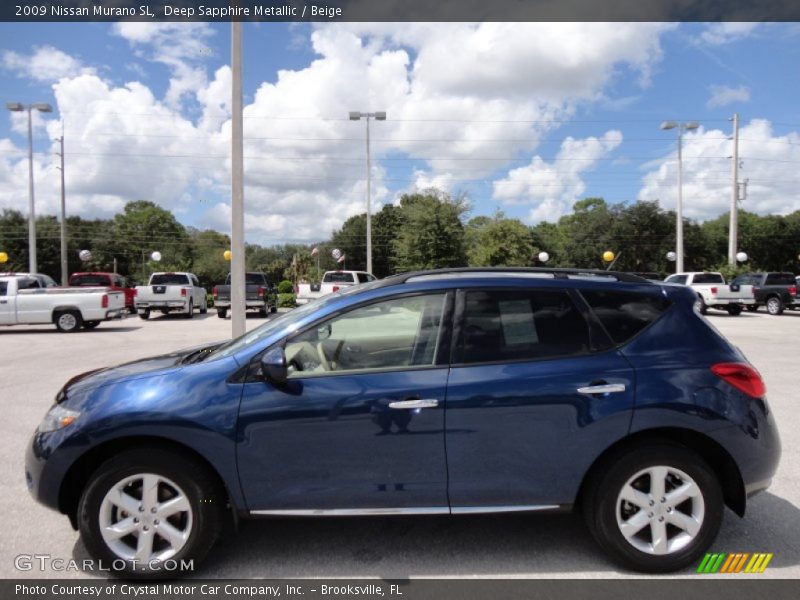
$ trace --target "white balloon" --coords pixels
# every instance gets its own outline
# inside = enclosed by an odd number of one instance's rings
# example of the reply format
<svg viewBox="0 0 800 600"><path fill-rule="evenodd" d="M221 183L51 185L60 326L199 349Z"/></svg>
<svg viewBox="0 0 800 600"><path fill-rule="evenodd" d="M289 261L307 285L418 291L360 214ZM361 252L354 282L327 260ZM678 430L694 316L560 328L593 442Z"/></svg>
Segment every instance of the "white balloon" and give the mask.
<svg viewBox="0 0 800 600"><path fill-rule="evenodd" d="M92 259L92 255L90 251L88 250L82 250L79 252L79 256L80 260L85 261L89 261Z"/></svg>
<svg viewBox="0 0 800 600"><path fill-rule="evenodd" d="M543 251L539 253L538 258L539 261L544 263L548 261L549 259L549 254Z"/></svg>
<svg viewBox="0 0 800 600"><path fill-rule="evenodd" d="M161 260L162 256L160 252L159 251L156 251L152 252L151 257L152 260L157 262Z"/></svg>
<svg viewBox="0 0 800 600"><path fill-rule="evenodd" d="M740 252L736 254L736 260L739 262L745 262L749 259L747 253L744 252Z"/></svg>
<svg viewBox="0 0 800 600"><path fill-rule="evenodd" d="M676 261L677 257L677 256L676 252L670 251L671 252L667 252L666 257L668 261L672 261L672 262Z"/></svg>
<svg viewBox="0 0 800 600"><path fill-rule="evenodd" d="M332 257L337 260L342 256L342 253L340 249L336 248L332 250Z"/></svg>

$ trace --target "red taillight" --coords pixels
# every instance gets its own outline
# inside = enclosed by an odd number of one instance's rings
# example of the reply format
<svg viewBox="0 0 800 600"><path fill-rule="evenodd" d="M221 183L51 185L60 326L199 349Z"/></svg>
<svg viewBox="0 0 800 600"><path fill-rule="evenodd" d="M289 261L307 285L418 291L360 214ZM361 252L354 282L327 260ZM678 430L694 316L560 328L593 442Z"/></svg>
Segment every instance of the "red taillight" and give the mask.
<svg viewBox="0 0 800 600"><path fill-rule="evenodd" d="M710 289L710 293L713 295L717 295L718 289L717 287L711 287Z"/></svg>
<svg viewBox="0 0 800 600"><path fill-rule="evenodd" d="M795 286L790 286L789 289L789 294L792 296L796 296L797 294L797 287Z"/></svg>
<svg viewBox="0 0 800 600"><path fill-rule="evenodd" d="M187 289L185 288L181 288L181 296L184 296L184 298L187 294Z"/></svg>
<svg viewBox="0 0 800 600"><path fill-rule="evenodd" d="M754 398L759 398L764 396L766 392L766 387L758 371L749 364L741 363L717 363L711 367L712 372L737 389Z"/></svg>
<svg viewBox="0 0 800 600"><path fill-rule="evenodd" d="M214 286L212 289L212 295L214 299L217 299L218 297L218 290L217 286Z"/></svg>
<svg viewBox="0 0 800 600"><path fill-rule="evenodd" d="M108 308L109 303L109 299L107 294L103 294L101 302L101 307L104 308Z"/></svg>
<svg viewBox="0 0 800 600"><path fill-rule="evenodd" d="M131 294L133 297L137 296L138 292L139 291L134 288L133 287Z"/></svg>
<svg viewBox="0 0 800 600"><path fill-rule="evenodd" d="M334 286L333 285L332 290L334 293L340 290L340 287L338 286Z"/></svg>
<svg viewBox="0 0 800 600"><path fill-rule="evenodd" d="M259 287L258 290L257 294L260 296L261 296L265 295L266 291L267 290L263 287Z"/></svg>

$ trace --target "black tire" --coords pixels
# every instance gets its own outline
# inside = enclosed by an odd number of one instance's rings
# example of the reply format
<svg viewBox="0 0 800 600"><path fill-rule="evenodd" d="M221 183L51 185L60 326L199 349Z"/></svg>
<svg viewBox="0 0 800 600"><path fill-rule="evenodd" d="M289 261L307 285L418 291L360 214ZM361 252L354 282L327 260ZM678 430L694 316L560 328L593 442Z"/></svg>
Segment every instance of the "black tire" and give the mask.
<svg viewBox="0 0 800 600"><path fill-rule="evenodd" d="M217 309L217 316L221 319L225 319L227 315L227 309Z"/></svg>
<svg viewBox="0 0 800 600"><path fill-rule="evenodd" d="M750 304L752 305L747 305L747 311L752 312L757 312L759 309L759 305L757 304Z"/></svg>
<svg viewBox="0 0 800 600"><path fill-rule="evenodd" d="M583 499L584 514L589 530L602 548L618 563L633 570L657 573L671 572L693 565L713 542L719 532L724 512L723 496L719 482L714 472L699 455L683 446L668 441L630 448L606 461L600 469L590 477ZM644 509L628 503L620 498L620 493L627 483L646 469L659 466L668 467L671 478L678 470L693 480L699 490L704 508L701 524L697 532L686 544L664 554L649 553L637 547L624 536L617 521L618 516L631 509L633 517ZM643 515L648 522L632 537L638 545L652 546L651 527L649 523L672 518L667 514L684 512L687 501L694 508L694 500L687 500L674 508L662 503L666 500L655 498L653 511ZM675 532L681 530L671 525L667 525L673 536L670 542L679 545ZM668 499L669 491L676 489L671 487L663 497Z"/></svg>
<svg viewBox="0 0 800 600"><path fill-rule="evenodd" d="M207 314L208 310L207 303L204 301L199 311L201 315L203 315Z"/></svg>
<svg viewBox="0 0 800 600"><path fill-rule="evenodd" d="M222 528L226 499L224 491L214 477L203 466L181 454L167 450L138 449L126 451L105 461L91 476L81 496L77 517L81 537L89 554L104 564L113 565L115 575L143 579L173 578L182 570L169 567L192 561L195 568L203 559L219 537ZM189 510L162 519L175 527L185 527L189 534L185 543L170 559L175 563L150 564L147 560L135 562L109 546L103 538L101 531L101 520L104 516L102 509L104 500L110 490L127 478L135 480L138 474L156 475L160 480L158 488L158 503L170 499L170 492L177 490L188 499ZM144 527L151 527L154 545L168 543L166 538L158 535L158 516L142 509L145 502L139 487L132 483L130 488L125 488L133 499L142 502L135 532L119 540L120 546L135 547ZM128 516L121 507L109 506L110 518L122 520Z"/></svg>
<svg viewBox="0 0 800 600"><path fill-rule="evenodd" d="M144 320L148 320L150 317L150 311L151 310L147 309L142 312L139 312L139 317Z"/></svg>
<svg viewBox="0 0 800 600"><path fill-rule="evenodd" d="M278 306L274 305L270 307L270 313L275 314L277 311L277 307Z"/></svg>
<svg viewBox="0 0 800 600"><path fill-rule="evenodd" d="M784 311L785 307L780 297L776 296L772 296L766 299L766 309L769 314L774 316L781 315Z"/></svg>
<svg viewBox="0 0 800 600"><path fill-rule="evenodd" d="M260 318L267 318L268 314L268 311L266 307L262 307L261 309L260 307L258 314Z"/></svg>
<svg viewBox="0 0 800 600"><path fill-rule="evenodd" d="M702 296L698 294L698 298L695 302L695 306L699 313L706 316L708 308Z"/></svg>
<svg viewBox="0 0 800 600"><path fill-rule="evenodd" d="M55 325L59 331L69 333L75 332L80 330L83 323L81 312L73 310L66 310L54 314L53 319Z"/></svg>
<svg viewBox="0 0 800 600"><path fill-rule="evenodd" d="M741 314L742 310L742 306L738 305L729 305L727 308L727 312L732 316L738 316Z"/></svg>
<svg viewBox="0 0 800 600"><path fill-rule="evenodd" d="M93 329L99 326L100 325L100 321L84 321L82 327L88 330Z"/></svg>
<svg viewBox="0 0 800 600"><path fill-rule="evenodd" d="M188 319L193 319L194 315L194 312L193 301L190 299L187 312L184 316Z"/></svg>

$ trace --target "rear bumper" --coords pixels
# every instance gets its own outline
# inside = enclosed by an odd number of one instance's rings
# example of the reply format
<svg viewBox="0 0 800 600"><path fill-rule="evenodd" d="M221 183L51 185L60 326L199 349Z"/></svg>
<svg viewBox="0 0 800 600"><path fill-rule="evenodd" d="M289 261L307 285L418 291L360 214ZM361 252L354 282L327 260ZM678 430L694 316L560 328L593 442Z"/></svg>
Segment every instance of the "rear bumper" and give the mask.
<svg viewBox="0 0 800 600"><path fill-rule="evenodd" d="M245 304L247 309L262 309L266 307L267 303L263 300L247 300ZM230 300L215 300L214 308L230 309L231 304Z"/></svg>
<svg viewBox="0 0 800 600"><path fill-rule="evenodd" d="M168 300L164 301L146 301L136 302L136 307L137 311L152 309L180 309L185 310L187 305L186 300Z"/></svg>

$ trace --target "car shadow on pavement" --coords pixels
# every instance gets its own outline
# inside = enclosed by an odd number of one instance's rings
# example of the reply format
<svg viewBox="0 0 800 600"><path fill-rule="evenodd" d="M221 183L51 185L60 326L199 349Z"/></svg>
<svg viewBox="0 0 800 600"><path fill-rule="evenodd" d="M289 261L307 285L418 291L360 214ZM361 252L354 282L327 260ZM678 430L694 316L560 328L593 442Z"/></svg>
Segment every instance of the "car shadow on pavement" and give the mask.
<svg viewBox="0 0 800 600"><path fill-rule="evenodd" d="M607 559L590 535L578 514L518 514L454 516L303 518L262 519L241 522L238 534L229 529L192 578L232 578L375 577L389 579L402 579L418 577L505 577L593 573L599 576L638 575L623 570ZM727 510L721 533L710 550L717 552L774 552L770 568L800 565L797 541L800 537L800 509L784 499L765 493L754 499L744 520ZM76 541L72 556L79 562L88 557L82 542ZM675 574L685 576L695 573L694 567ZM85 571L88 576L104 574Z"/></svg>
<svg viewBox="0 0 800 600"><path fill-rule="evenodd" d="M139 330L142 326L124 327L105 326L103 324L91 330L82 329L78 331L67 333L60 332L53 325L44 325L40 328L35 328L28 326L21 328L16 326L12 326L8 328L0 327L0 336L4 335L21 334L54 334L66 336L72 336L82 334L89 334L93 335L104 332L108 333L121 332L125 333Z"/></svg>

